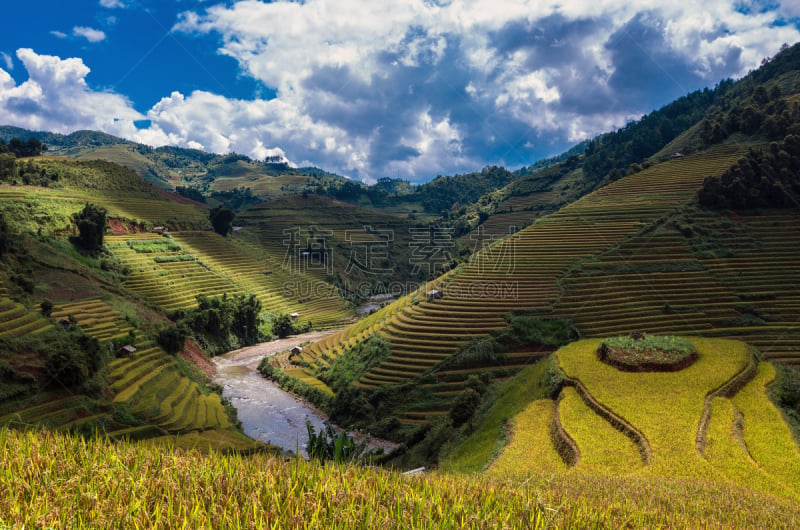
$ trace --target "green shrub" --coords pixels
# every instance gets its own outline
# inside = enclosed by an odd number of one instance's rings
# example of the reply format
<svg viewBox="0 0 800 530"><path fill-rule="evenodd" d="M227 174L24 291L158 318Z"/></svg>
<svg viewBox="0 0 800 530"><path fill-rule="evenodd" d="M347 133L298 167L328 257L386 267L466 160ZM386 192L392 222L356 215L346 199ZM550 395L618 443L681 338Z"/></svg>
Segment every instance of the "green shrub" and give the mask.
<svg viewBox="0 0 800 530"><path fill-rule="evenodd" d="M45 299L40 304L40 309L43 316L49 317L51 314L54 306L52 301Z"/></svg>
<svg viewBox="0 0 800 530"><path fill-rule="evenodd" d="M182 350L188 334L186 327L182 325L176 325L164 329L160 332L157 338L158 343L166 352L174 355Z"/></svg>

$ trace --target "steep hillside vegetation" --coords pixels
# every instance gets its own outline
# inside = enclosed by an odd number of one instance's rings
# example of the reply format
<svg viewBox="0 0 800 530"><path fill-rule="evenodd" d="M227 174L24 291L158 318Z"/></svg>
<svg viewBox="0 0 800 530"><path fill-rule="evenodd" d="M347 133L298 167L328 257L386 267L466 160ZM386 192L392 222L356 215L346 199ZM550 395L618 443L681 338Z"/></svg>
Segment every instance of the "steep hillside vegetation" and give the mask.
<svg viewBox="0 0 800 530"><path fill-rule="evenodd" d="M208 224L208 209L153 187L130 170L106 161L78 161L54 157L11 158L0 180L0 306L0 393L3 397L0 422L27 427L37 425L89 435L100 430L113 438L153 438L166 441L180 433L182 446L247 451L267 449L239 432L234 413L203 374L180 355L187 330L174 327L167 317L184 316L184 310L198 305L198 295L237 301L252 293L248 330L238 330L240 315L215 312L229 325L219 342L228 348L270 336L282 313L297 312L301 315L286 326L289 330L312 323L321 328L351 319L351 312L330 285L312 276L285 269L260 248L199 229ZM286 287L290 280L332 293L329 298L312 299ZM147 231L156 224L170 228L195 228L172 236ZM217 328L208 323L188 329L201 341ZM92 212L92 220L81 217L84 211ZM102 235L107 228L120 235Z"/></svg>
<svg viewBox="0 0 800 530"><path fill-rule="evenodd" d="M359 379L358 386L365 389L377 389L384 385L394 385L420 378L428 368L447 358L471 338L483 336L506 325L504 316L511 311L527 311L542 316L559 316L575 319L581 332L579 311L558 311L559 305L564 296L558 282L572 278L572 267L581 260L608 251L691 200L707 174L722 173L742 153L738 148L723 147L709 152L659 164L619 180L577 201L510 237L498 242L487 239L484 250L466 263L417 292L394 303L364 321L302 352L306 363L325 366L359 341L376 333L387 338L391 344L391 354L384 363L370 370ZM446 414L448 403L463 390L468 374L477 372L463 366L461 380L451 379L446 387L429 383L432 392L443 398L436 411L420 411L423 418L433 413ZM592 309L604 311L594 298L588 297L585 303L587 313ZM401 421L413 423L416 415L410 411L400 416ZM673 322L683 323L687 320L682 313L670 314ZM432 289L441 290L442 298L431 297L427 292ZM660 327L657 331L668 331L668 324Z"/></svg>

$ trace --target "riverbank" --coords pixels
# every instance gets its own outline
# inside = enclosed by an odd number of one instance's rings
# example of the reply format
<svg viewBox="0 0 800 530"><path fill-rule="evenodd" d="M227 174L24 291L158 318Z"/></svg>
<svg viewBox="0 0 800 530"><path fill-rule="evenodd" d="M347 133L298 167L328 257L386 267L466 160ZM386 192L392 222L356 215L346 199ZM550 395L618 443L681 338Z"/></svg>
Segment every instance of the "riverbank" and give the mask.
<svg viewBox="0 0 800 530"><path fill-rule="evenodd" d="M301 451L304 455L308 439L306 419L319 431L328 419L327 415L309 403L285 391L269 380L261 376L257 369L262 359L287 351L294 347L323 339L340 330L328 330L307 333L239 349L211 359L214 369L213 380L223 388L223 394L237 410L237 414L246 435L293 452ZM371 439L370 447L381 447L387 452L394 450L398 445L387 440ZM337 431L342 430L335 426Z"/></svg>

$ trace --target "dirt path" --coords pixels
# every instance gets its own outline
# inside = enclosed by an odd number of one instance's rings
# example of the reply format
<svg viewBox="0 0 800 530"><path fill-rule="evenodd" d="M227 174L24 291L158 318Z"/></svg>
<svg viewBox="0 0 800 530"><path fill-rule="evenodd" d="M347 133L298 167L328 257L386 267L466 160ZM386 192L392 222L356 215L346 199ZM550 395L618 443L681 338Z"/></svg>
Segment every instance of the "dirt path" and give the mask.
<svg viewBox="0 0 800 530"><path fill-rule="evenodd" d="M261 359L266 356L271 356L276 354L304 344L318 341L328 336L339 332L341 328L336 329L311 332L259 344L239 349L225 354L225 358L238 364L244 365L253 370L256 370Z"/></svg>

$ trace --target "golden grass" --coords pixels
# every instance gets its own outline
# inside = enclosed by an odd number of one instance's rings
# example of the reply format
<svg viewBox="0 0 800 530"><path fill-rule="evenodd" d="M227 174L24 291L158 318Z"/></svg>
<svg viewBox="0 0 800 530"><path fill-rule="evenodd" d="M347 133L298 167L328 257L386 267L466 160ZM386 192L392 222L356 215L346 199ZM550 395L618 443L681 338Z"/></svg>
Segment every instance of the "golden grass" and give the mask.
<svg viewBox="0 0 800 530"><path fill-rule="evenodd" d="M640 468L635 474L652 477L693 478L711 481L731 482L772 494L800 500L800 455L788 427L777 410L767 398L764 387L775 375L770 365L761 365L756 379L747 384L731 401L718 398L712 402L712 415L708 430L705 458L697 449L695 442L706 395L737 374L746 364L750 356L747 344L738 341L691 338L700 355L696 363L679 372L641 373L621 372L599 361L595 353L599 340L589 339L570 344L557 352L560 365L567 375L583 382L595 399L625 419L645 435L653 452L651 464ZM570 423L564 426L568 433L579 440L585 436L595 438L594 445L599 447L602 439L601 432L592 433L585 424ZM740 443L736 437L734 404L744 416L744 441ZM584 460L590 458L591 448L584 442L582 450ZM591 471L601 471L598 465ZM748 449L754 461L747 456Z"/></svg>
<svg viewBox="0 0 800 530"><path fill-rule="evenodd" d="M622 372L598 360L595 352L600 340L588 339L570 344L557 352L559 363L566 374L583 382L593 397L629 422L643 433L649 442L653 453L652 464L646 468L645 473L676 477L715 476L711 469L697 452L695 442L699 421L703 411L705 396L731 378L744 367L749 357L747 346L741 342L707 339L691 339L699 351L699 358L692 366L677 372L650 372L640 373Z"/></svg>
<svg viewBox="0 0 800 530"><path fill-rule="evenodd" d="M795 503L729 485L687 480L538 474L503 480L480 475L443 475L436 472L410 478L390 471L347 465L323 465L269 455L209 454L142 443L87 440L51 432L19 432L0 427L0 447L3 465L0 469L0 527L199 528L532 528L796 528L800 523L800 507Z"/></svg>
<svg viewBox="0 0 800 530"><path fill-rule="evenodd" d="M2 428L0 436L4 464L0 478L0 526L96 527L277 528L419 528L480 527L490 520L495 528L543 528L543 514L532 495L501 484L481 484L454 477L417 478L355 466L326 466L262 454L250 456L212 454L205 456L197 452L169 451L143 444L93 442L51 433L18 433Z"/></svg>
<svg viewBox="0 0 800 530"><path fill-rule="evenodd" d="M775 368L767 363L759 363L757 376L731 400L738 407L744 418L744 439L750 452L761 468L794 491L796 499L800 501L800 453L789 428L778 409L765 397L765 387L775 379Z"/></svg>
<svg viewBox="0 0 800 530"><path fill-rule="evenodd" d="M739 411L730 399L718 397L712 400L712 413L708 428L708 437L705 452L706 459L713 465L725 470L726 474L738 483L743 484L751 484L758 483L760 489L765 490L775 489L780 490L783 495L791 497L794 493L775 481L774 477L768 475L750 455L749 450L741 436L739 427L740 421Z"/></svg>

